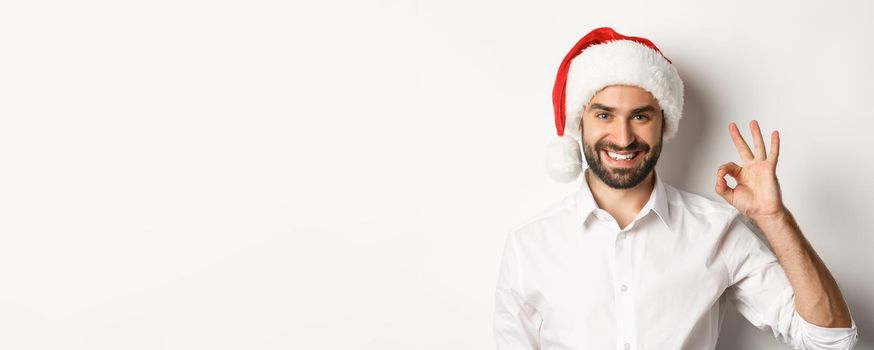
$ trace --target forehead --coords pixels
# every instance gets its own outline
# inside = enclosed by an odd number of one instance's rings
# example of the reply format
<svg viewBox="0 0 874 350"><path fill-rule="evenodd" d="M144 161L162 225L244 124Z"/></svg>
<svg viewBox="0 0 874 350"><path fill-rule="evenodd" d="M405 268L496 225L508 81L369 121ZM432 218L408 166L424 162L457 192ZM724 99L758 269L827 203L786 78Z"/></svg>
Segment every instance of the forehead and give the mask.
<svg viewBox="0 0 874 350"><path fill-rule="evenodd" d="M657 108L659 107L658 102L651 93L644 89L636 86L626 85L610 85L598 91L591 99L589 104L597 103L618 108L629 107L638 107L642 105L652 105Z"/></svg>

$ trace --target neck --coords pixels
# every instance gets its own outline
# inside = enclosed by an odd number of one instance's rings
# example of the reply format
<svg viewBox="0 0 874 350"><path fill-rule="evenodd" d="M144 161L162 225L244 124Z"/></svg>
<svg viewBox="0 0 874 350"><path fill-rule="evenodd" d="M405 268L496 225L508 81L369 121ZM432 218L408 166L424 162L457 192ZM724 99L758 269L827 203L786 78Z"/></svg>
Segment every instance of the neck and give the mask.
<svg viewBox="0 0 874 350"><path fill-rule="evenodd" d="M625 227L626 223L631 221L640 211L649 199L654 188L655 182L655 170L651 171L642 182L632 188L624 189L617 189L610 187L588 169L586 169L585 174L588 185L598 207L608 212L620 223L620 227Z"/></svg>

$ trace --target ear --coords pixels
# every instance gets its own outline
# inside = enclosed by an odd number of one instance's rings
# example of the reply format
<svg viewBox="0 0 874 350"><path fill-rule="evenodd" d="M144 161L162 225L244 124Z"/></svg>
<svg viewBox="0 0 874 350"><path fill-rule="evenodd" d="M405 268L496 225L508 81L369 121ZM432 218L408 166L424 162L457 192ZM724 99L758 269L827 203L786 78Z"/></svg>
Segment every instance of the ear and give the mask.
<svg viewBox="0 0 874 350"><path fill-rule="evenodd" d="M663 136L666 128L665 114L663 109L661 109L661 115L662 113L661 121L662 125L661 126L661 130Z"/></svg>

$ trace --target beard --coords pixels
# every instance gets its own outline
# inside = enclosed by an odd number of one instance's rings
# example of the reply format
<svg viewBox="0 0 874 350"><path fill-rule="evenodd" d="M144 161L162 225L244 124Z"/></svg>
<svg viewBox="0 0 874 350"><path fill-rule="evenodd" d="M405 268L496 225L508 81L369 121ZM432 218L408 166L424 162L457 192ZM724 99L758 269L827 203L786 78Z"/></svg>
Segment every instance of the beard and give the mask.
<svg viewBox="0 0 874 350"><path fill-rule="evenodd" d="M600 141L591 147L583 140L583 152L587 163L592 171L599 179L610 187L616 189L626 189L634 187L643 181L649 173L656 166L662 147L662 141L663 135L660 135L659 143L652 149L649 145L638 140L623 148L616 145L605 140ZM634 152L639 151L642 153L639 157L643 157L642 161L637 162L635 167L609 168L601 161L601 149L612 151L630 151Z"/></svg>

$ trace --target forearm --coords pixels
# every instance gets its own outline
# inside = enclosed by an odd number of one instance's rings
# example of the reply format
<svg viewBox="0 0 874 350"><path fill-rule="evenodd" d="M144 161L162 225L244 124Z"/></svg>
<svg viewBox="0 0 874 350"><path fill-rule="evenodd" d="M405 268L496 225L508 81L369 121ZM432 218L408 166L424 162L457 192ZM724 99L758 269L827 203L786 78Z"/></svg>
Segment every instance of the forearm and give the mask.
<svg viewBox="0 0 874 350"><path fill-rule="evenodd" d="M798 313L807 321L818 326L832 328L851 328L851 320L848 308L833 277L813 248L803 235L797 223L791 213L786 209L779 214L767 217L751 218L754 223L760 228L768 240L775 254L784 270L795 292L795 307Z"/></svg>

